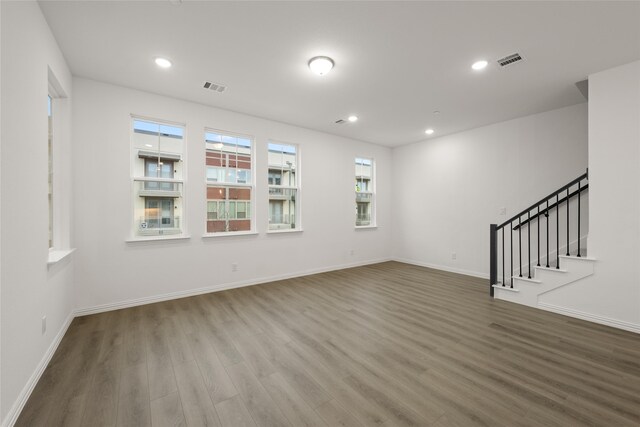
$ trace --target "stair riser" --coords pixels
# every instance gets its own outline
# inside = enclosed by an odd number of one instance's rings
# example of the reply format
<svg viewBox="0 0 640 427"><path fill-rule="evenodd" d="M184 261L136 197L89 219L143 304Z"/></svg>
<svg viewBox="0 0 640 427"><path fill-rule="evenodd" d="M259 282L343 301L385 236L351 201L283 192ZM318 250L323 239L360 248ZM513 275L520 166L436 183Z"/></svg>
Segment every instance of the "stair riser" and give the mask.
<svg viewBox="0 0 640 427"><path fill-rule="evenodd" d="M513 277L514 287L520 292L513 292L498 288L494 288L494 295L496 298L535 307L537 307L540 295L550 292L593 274L595 260L591 259L571 257L562 257L560 261L561 269L567 271L551 271L544 269L535 269L534 281L521 279L517 277Z"/></svg>

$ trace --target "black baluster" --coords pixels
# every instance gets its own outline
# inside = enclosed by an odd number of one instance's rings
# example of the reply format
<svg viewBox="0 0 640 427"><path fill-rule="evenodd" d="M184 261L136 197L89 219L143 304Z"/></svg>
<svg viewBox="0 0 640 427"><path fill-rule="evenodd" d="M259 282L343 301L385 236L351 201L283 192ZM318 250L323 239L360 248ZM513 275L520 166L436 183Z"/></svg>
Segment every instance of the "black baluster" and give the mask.
<svg viewBox="0 0 640 427"><path fill-rule="evenodd" d="M537 211L537 243L538 255L538 259L537 266L540 266L540 220L541 222L540 215L540 207L538 204Z"/></svg>
<svg viewBox="0 0 640 427"><path fill-rule="evenodd" d="M531 232L530 234L531 224L530 212L529 210L527 214L528 218L527 220L528 234L528 278L531 279L531 265L530 250L531 252L530 238Z"/></svg>
<svg viewBox="0 0 640 427"><path fill-rule="evenodd" d="M506 282L505 281L505 257L504 251L505 243L504 244L505 239L504 234L505 232L503 227L502 232L502 269L503 277L502 286L504 287Z"/></svg>
<svg viewBox="0 0 640 427"><path fill-rule="evenodd" d="M569 188L567 188L566 206L567 212L567 251L566 255L570 257L570 237L569 233L570 229L569 218Z"/></svg>
<svg viewBox="0 0 640 427"><path fill-rule="evenodd" d="M581 182L578 182L578 222L577 226L578 232L578 248L577 257L581 257L580 247L581 247L580 241L581 237L580 233L581 213L581 198L580 200L581 194Z"/></svg>
<svg viewBox="0 0 640 427"><path fill-rule="evenodd" d="M557 219L556 230L556 241L557 245L556 258L557 266L556 264L556 269L559 269L559 196L557 193L556 198L556 215Z"/></svg>
<svg viewBox="0 0 640 427"><path fill-rule="evenodd" d="M510 283L510 287L513 288L513 229L512 220L510 223L510 257L511 273L510 278L511 276Z"/></svg>
<svg viewBox="0 0 640 427"><path fill-rule="evenodd" d="M547 200L546 203L546 245L547 249L546 256L546 267L548 268L550 267L549 263L550 259L549 250L549 219L550 215L549 210L549 200Z"/></svg>
<svg viewBox="0 0 640 427"><path fill-rule="evenodd" d="M518 224L519 230L519 277L522 277L522 256L521 251L522 253L521 244L521 217L518 218L519 222Z"/></svg>
<svg viewBox="0 0 640 427"><path fill-rule="evenodd" d="M490 273L489 277L490 289L490 296L493 297L494 295L494 285L496 285L498 280L498 255L497 228L497 224L490 224Z"/></svg>

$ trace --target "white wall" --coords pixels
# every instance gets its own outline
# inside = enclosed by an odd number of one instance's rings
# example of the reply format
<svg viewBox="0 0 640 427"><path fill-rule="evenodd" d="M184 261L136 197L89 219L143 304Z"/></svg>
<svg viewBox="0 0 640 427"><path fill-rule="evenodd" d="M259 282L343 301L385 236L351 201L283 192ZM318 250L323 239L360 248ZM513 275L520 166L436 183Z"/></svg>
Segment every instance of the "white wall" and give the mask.
<svg viewBox="0 0 640 427"><path fill-rule="evenodd" d="M590 184L590 216L589 255L597 259L594 275L544 296L541 302L566 313L640 332L640 271L638 267L640 254L640 60L633 63L608 70L589 76L589 162Z"/></svg>
<svg viewBox="0 0 640 427"><path fill-rule="evenodd" d="M76 255L77 306L80 310L198 289L259 281L390 258L391 149L175 99L74 77L74 120L76 203L75 207ZM186 225L191 236L190 240L126 243L131 229L130 114L172 121L186 124L186 180L185 187ZM204 128L212 128L255 136L256 145L256 203L258 235L204 238L206 213ZM301 156L302 210L303 233L268 234L267 143L268 139L299 144ZM377 162L378 229L355 230L354 160L356 156L374 157ZM238 272L231 272L231 264L238 262Z"/></svg>
<svg viewBox="0 0 640 427"><path fill-rule="evenodd" d="M38 373L58 335L64 328L74 307L73 284L73 259L69 258L47 269L48 253L48 154L47 141L48 123L47 116L48 66L54 72L67 95L71 95L71 75L36 2L1 2L1 74L2 108L1 131L2 147L1 172L1 266L1 365L2 377L0 407L0 418L6 423L29 392L30 380ZM59 192L55 211L69 213L70 201L70 141L69 136L70 98L57 106L58 117L66 116L65 120L56 122L58 133L54 136L57 188L67 187L64 196ZM41 319L47 315L47 333L41 334ZM71 220L58 218L62 228Z"/></svg>
<svg viewBox="0 0 640 427"><path fill-rule="evenodd" d="M1 245L2 228L2 177L0 172L0 322L2 319L2 266L1 259L2 261L2 243ZM3 421L5 417L4 407L1 400L2 393L1 386L3 378L2 369L2 335L1 324L0 327L0 425L3 425ZM2 114L2 102L0 102L0 167L2 164L2 134L1 130L2 126L1 120ZM2 96L3 90L1 83L3 74L2 69L2 55L3 57L2 49L0 48L0 101L3 98ZM1 26L0 28L0 47L1 47L3 39L2 35ZM2 8L0 4L0 26L2 23Z"/></svg>
<svg viewBox="0 0 640 427"><path fill-rule="evenodd" d="M489 223L501 223L585 172L587 165L587 104L573 106L496 124L393 149L393 255L396 259L423 265L485 277L489 274ZM506 208L506 215L500 215L501 207ZM451 259L454 251L458 259Z"/></svg>
<svg viewBox="0 0 640 427"><path fill-rule="evenodd" d="M36 2L1 2L1 138L0 276L1 418L5 424L23 401L75 307L85 312L205 289L258 282L393 258L483 276L488 275L488 224L500 222L581 173L587 165L587 108L584 104L509 121L403 147L391 149L188 102L72 77ZM606 318L623 326L640 325L640 273L633 269L640 254L640 174L637 164L640 152L640 62L591 76L589 113L590 219L589 255L600 259L595 276L545 296L547 302L575 315ZM191 238L186 240L126 243L131 236L130 113L186 124L186 225ZM205 177L203 132L205 127L253 135L256 141L256 213L258 235L202 238L205 230ZM267 139L299 144L301 153L302 217L303 233L267 234ZM79 252L47 269L47 66L52 69L70 99L58 103L56 147L56 210L62 230L74 226L66 245L75 244ZM354 163L356 155L376 159L377 229L354 229ZM41 334L41 316L47 316L48 332ZM231 263L238 263L238 272L231 272ZM499 215L500 207L506 207L506 216ZM612 222L610 211L619 213Z"/></svg>

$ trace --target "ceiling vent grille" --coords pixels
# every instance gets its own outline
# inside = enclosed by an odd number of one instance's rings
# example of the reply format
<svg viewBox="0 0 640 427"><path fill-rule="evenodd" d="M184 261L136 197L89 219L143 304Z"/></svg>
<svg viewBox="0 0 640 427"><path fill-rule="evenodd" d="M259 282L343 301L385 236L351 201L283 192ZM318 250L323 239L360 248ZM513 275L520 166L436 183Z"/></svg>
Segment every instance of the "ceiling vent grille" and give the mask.
<svg viewBox="0 0 640 427"><path fill-rule="evenodd" d="M513 64L524 60L524 59L519 53L516 53L509 55L497 60L497 62L500 66L502 68Z"/></svg>
<svg viewBox="0 0 640 427"><path fill-rule="evenodd" d="M345 123L345 120L341 119L339 119L334 122L337 124L341 124Z"/></svg>
<svg viewBox="0 0 640 427"><path fill-rule="evenodd" d="M222 93L228 88L225 85L213 83L208 81L204 83L204 88L215 92Z"/></svg>

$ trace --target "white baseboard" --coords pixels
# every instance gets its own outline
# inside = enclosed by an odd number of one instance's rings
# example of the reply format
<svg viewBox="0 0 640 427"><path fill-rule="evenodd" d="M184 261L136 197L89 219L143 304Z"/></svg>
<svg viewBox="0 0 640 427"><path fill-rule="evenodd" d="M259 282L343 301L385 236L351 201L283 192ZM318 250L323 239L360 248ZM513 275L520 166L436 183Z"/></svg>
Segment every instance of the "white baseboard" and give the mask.
<svg viewBox="0 0 640 427"><path fill-rule="evenodd" d="M640 333L640 324L636 324L580 311L557 306L545 303L537 303L540 309L600 324L636 333ZM441 270L456 273L463 274L488 280L489 276L483 273L434 264L404 258L394 257L393 260L399 262Z"/></svg>
<svg viewBox="0 0 640 427"><path fill-rule="evenodd" d="M66 333L74 317L74 312L70 312L68 316L38 365L11 408L2 423L2 427L12 427L16 422L19 416L35 387L58 347L62 339Z"/></svg>
<svg viewBox="0 0 640 427"><path fill-rule="evenodd" d="M392 260L395 261L414 265L436 269L470 276L486 279L489 280L489 275L484 273L469 270L461 269L435 264L428 263L414 260L396 257L393 257Z"/></svg>
<svg viewBox="0 0 640 427"><path fill-rule="evenodd" d="M34 372L5 418L2 423L2 427L12 427L15 423L32 392L51 359L72 321L76 317L141 305L213 292L305 276L326 272L374 264L389 261L394 261L487 279L488 275L483 273L428 263L407 259L394 257L378 259L307 270L289 274L278 275L256 279L229 283L135 299L100 305L76 310L69 315ZM578 311L543 303L538 303L541 309L633 332L640 333L640 325Z"/></svg>
<svg viewBox="0 0 640 427"><path fill-rule="evenodd" d="M286 274L221 284L181 291L116 302L78 309L74 312L77 317L115 310L136 306L193 296L208 293L249 286L321 273L390 261L393 260L390 258L377 259L353 263L343 264Z"/></svg>
<svg viewBox="0 0 640 427"><path fill-rule="evenodd" d="M176 292L95 306L76 310L69 314L63 325L27 383L2 423L1 427L12 427L15 423L44 371L74 318L82 316L168 300L182 298L207 293L254 285L320 273L374 264L382 262L391 261L391 257L372 260L350 263L286 274L250 280L217 285L190 290Z"/></svg>
<svg viewBox="0 0 640 427"><path fill-rule="evenodd" d="M616 328L621 329L640 334L640 324L636 324L607 317L584 312L577 310L562 307L546 303L538 303L538 307L541 309L568 316Z"/></svg>

